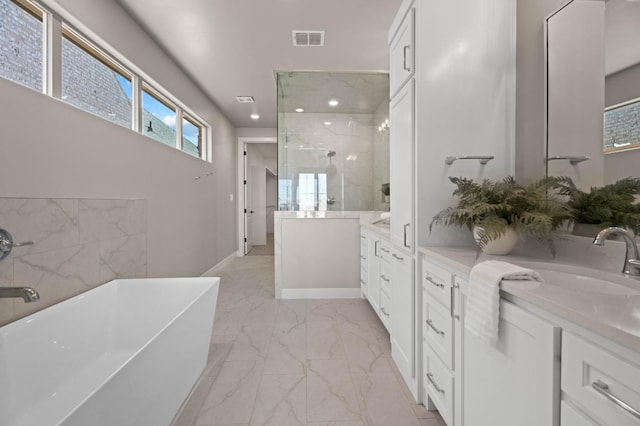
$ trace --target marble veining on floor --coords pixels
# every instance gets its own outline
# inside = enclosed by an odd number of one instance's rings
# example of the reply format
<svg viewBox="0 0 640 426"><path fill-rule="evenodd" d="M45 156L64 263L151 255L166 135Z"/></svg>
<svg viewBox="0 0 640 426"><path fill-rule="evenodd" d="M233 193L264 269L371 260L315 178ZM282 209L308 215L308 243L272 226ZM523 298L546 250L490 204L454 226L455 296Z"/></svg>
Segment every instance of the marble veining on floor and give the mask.
<svg viewBox="0 0 640 426"><path fill-rule="evenodd" d="M359 299L335 300L274 300L273 256L246 256L236 258L214 275L222 277L209 360L206 368L179 416L175 419L174 426L264 425L349 426L445 426L437 412L429 412L422 406L414 403L391 358L389 335L367 302Z"/></svg>

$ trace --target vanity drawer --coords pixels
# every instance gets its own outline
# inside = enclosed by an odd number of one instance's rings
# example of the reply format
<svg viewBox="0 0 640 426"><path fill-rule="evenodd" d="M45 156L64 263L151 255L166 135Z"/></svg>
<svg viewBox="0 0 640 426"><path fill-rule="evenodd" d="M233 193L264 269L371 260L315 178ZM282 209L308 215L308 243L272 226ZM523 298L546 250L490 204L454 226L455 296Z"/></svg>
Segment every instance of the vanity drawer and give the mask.
<svg viewBox="0 0 640 426"><path fill-rule="evenodd" d="M451 302L452 274L444 269L429 262L423 259L422 264L422 286L430 295L441 303L447 308L450 308Z"/></svg>
<svg viewBox="0 0 640 426"><path fill-rule="evenodd" d="M391 320L391 313L392 315L391 306L391 299L386 293L382 292L380 294L380 308L379 317L381 318L382 322L386 329L390 332Z"/></svg>
<svg viewBox="0 0 640 426"><path fill-rule="evenodd" d="M453 370L453 319L448 310L432 297L426 295L423 299L423 323L422 325L424 341L441 359L450 370Z"/></svg>
<svg viewBox="0 0 640 426"><path fill-rule="evenodd" d="M385 293L390 297L392 293L391 292L392 263L383 258L380 264L380 278L381 290Z"/></svg>
<svg viewBox="0 0 640 426"><path fill-rule="evenodd" d="M640 366L629 362L600 347L570 333L564 331L562 341L562 361L561 386L563 391L574 401L598 419L598 423L620 426L640 426ZM623 408L620 403L613 402L612 398L616 398L631 408ZM631 414L632 409L638 412L637 416Z"/></svg>
<svg viewBox="0 0 640 426"><path fill-rule="evenodd" d="M434 352L430 350L428 346L423 345L423 375L424 385L426 392L438 410L443 419L447 425L453 425L453 409L454 377Z"/></svg>

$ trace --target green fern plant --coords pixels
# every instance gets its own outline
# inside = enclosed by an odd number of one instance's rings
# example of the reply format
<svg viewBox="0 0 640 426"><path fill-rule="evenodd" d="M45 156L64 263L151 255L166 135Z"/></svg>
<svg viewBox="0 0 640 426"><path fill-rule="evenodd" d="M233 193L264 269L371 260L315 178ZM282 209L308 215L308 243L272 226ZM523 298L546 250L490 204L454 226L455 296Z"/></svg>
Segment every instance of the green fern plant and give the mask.
<svg viewBox="0 0 640 426"><path fill-rule="evenodd" d="M474 226L482 227L478 244L482 249L490 241L503 236L509 227L522 235L533 237L543 243L555 255L553 231L560 227L571 215L567 205L550 190L559 184L553 179L544 179L525 185L517 183L514 177L509 176L499 181L485 180L478 182L462 177L450 177L451 182L457 186L452 195L459 197L459 204L444 209L434 216L430 225L430 230L436 225L468 227L471 231Z"/></svg>
<svg viewBox="0 0 640 426"><path fill-rule="evenodd" d="M601 227L616 226L631 229L636 235L640 234L640 204L635 200L640 193L640 178L625 178L611 184L600 187L591 187L589 192L585 192L578 189L570 178L566 177L556 178L555 186L561 194L568 197L567 203L571 210L573 223L594 224L603 226Z"/></svg>

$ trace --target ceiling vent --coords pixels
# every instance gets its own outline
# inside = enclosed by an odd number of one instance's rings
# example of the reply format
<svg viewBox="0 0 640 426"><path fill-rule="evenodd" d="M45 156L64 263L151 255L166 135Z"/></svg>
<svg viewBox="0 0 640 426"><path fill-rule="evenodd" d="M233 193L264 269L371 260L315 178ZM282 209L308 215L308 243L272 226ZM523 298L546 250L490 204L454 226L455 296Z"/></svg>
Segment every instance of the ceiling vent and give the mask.
<svg viewBox="0 0 640 426"><path fill-rule="evenodd" d="M325 31L294 30L292 33L293 46L304 46L308 47L315 46L324 46Z"/></svg>
<svg viewBox="0 0 640 426"><path fill-rule="evenodd" d="M254 103L255 101L253 97L251 96L236 96L236 100L240 103Z"/></svg>

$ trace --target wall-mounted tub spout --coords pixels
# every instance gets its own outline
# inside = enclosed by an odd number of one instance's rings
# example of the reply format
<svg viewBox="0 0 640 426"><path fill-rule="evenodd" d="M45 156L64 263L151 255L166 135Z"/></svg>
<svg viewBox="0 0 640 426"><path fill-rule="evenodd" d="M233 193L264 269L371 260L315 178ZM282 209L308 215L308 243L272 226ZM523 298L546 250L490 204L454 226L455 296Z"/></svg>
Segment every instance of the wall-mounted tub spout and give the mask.
<svg viewBox="0 0 640 426"><path fill-rule="evenodd" d="M40 297L37 291L29 287L0 287L0 298L6 298L19 297L23 299L26 303L38 301Z"/></svg>

